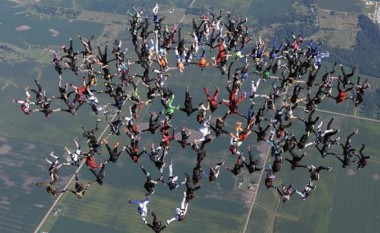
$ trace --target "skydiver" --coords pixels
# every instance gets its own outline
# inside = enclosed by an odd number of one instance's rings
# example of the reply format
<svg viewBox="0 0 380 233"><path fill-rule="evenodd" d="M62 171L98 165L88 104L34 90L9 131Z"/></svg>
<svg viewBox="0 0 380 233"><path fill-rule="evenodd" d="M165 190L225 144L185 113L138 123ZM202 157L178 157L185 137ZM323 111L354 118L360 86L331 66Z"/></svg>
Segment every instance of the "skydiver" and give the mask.
<svg viewBox="0 0 380 233"><path fill-rule="evenodd" d="M169 175L168 180L167 182L163 180L162 179L162 183L168 186L170 190L171 191L179 187L180 186L184 185L186 181L184 181L180 183L178 183L178 176L174 176L173 173L173 168L172 161L171 159L169 166Z"/></svg>
<svg viewBox="0 0 380 233"><path fill-rule="evenodd" d="M83 195L84 197L86 191L91 184L87 183L89 184L83 185L83 184L79 182L78 175L79 174L75 173L75 190L67 189L66 189L62 191L63 193L67 191L69 191L76 195L79 199L83 198Z"/></svg>
<svg viewBox="0 0 380 233"><path fill-rule="evenodd" d="M105 137L102 141L105 145L109 154L109 159L108 159L103 163L105 164L109 162L117 163L116 162L119 157L125 149L125 147L123 147L121 151L118 152L118 150L119 142L116 142L111 150L111 146L110 148L108 141Z"/></svg>
<svg viewBox="0 0 380 233"><path fill-rule="evenodd" d="M277 192L280 194L282 202L286 202L290 200L290 198L295 192L295 190L293 190L291 185L290 184L287 188L284 184L281 189L278 186L277 188Z"/></svg>
<svg viewBox="0 0 380 233"><path fill-rule="evenodd" d="M155 233L159 233L163 230L168 226L168 224L162 225L161 221L158 221L156 214L152 211L151 214L153 216L153 220L152 224L147 223L147 227L148 225Z"/></svg>
<svg viewBox="0 0 380 233"><path fill-rule="evenodd" d="M148 131L152 134L155 134L156 130L158 129L160 125L159 124L159 119L162 113L163 112L159 112L155 117L154 114L151 112L149 112L150 116L149 121L149 126L148 128L141 131L141 133Z"/></svg>
<svg viewBox="0 0 380 233"><path fill-rule="evenodd" d="M168 225L173 221L183 221L185 218L188 208L189 203L186 203L186 192L184 192L184 196L180 206L179 208L176 208L176 213L175 217L171 218L172 219L167 220L167 225Z"/></svg>
<svg viewBox="0 0 380 233"><path fill-rule="evenodd" d="M146 199L144 201L136 200L129 200L128 198L128 203L130 203L138 206L137 210L140 216L141 216L144 223L147 224L146 218L148 211L147 205L149 204L151 200L149 195L146 195Z"/></svg>
<svg viewBox="0 0 380 233"><path fill-rule="evenodd" d="M316 187L317 186L313 184L312 180L309 180L307 184L306 184L304 188L301 192L297 190L296 191L297 194L300 195L303 200L305 200L310 196L312 189L313 191Z"/></svg>
<svg viewBox="0 0 380 233"><path fill-rule="evenodd" d="M289 162L291 165L291 169L293 170L297 167L301 167L305 168L308 166L304 165L300 165L299 162L303 159L306 154L306 152L302 153L302 155L300 156L296 154L293 150L290 150L289 153L291 154L292 158L291 160L287 158L284 159Z"/></svg>
<svg viewBox="0 0 380 233"><path fill-rule="evenodd" d="M147 192L147 195L150 195L154 193L155 192L155 188L159 180L160 181L162 179L162 175L160 178L153 180L151 177L150 173L145 170L142 164L140 167L143 173L145 174L146 178L146 182L144 183L144 187Z"/></svg>
<svg viewBox="0 0 380 233"><path fill-rule="evenodd" d="M105 164L101 164L100 166L101 168L99 172L96 172L94 169L90 168L91 173L96 177L96 180L92 182L88 183L91 184L95 182L96 182L100 185L103 185L104 184L105 174Z"/></svg>
<svg viewBox="0 0 380 233"><path fill-rule="evenodd" d="M238 156L240 157L238 157L236 162L233 168L231 169L228 167L226 167L227 170L231 172L234 176L237 176L241 171L244 165L243 163L244 161L244 157L240 155Z"/></svg>
<svg viewBox="0 0 380 233"><path fill-rule="evenodd" d="M58 197L56 196L60 193L55 185L55 181L51 181L47 182L36 182L35 185L38 186L45 186L46 188L47 193L53 196L54 197Z"/></svg>
<svg viewBox="0 0 380 233"><path fill-rule="evenodd" d="M260 171L264 169L259 167L258 168L258 164L259 160L254 160L251 149L250 145L249 147L248 145L249 162L249 164L245 162L245 160L244 159L243 163L246 167L251 175L253 173L256 171Z"/></svg>
<svg viewBox="0 0 380 233"><path fill-rule="evenodd" d="M70 163L62 163L65 165L71 165L79 167L81 159L82 159L81 151L80 146L76 139L73 139L76 146L76 148L74 152L72 152L66 147L64 147L65 151L67 152L70 157Z"/></svg>
<svg viewBox="0 0 380 233"><path fill-rule="evenodd" d="M318 166L317 169L314 165L310 165L308 166L307 167L310 174L310 179L314 181L319 180L320 176L319 172L322 170L332 171L332 167L330 167Z"/></svg>
<svg viewBox="0 0 380 233"><path fill-rule="evenodd" d="M221 162L217 163L214 167L210 167L209 174L206 174L204 170L203 173L208 179L210 183L211 183L215 182L219 175L220 171L220 166L224 165L225 161L223 159Z"/></svg>
<svg viewBox="0 0 380 233"><path fill-rule="evenodd" d="M58 173L58 169L63 165L59 160L60 159L59 157L54 155L54 151L49 154L49 155L55 159L54 161L50 161L50 160L46 158L46 161L50 164L49 171L49 175L51 179L52 182L56 182L57 181L59 177Z"/></svg>
<svg viewBox="0 0 380 233"><path fill-rule="evenodd" d="M196 190L200 189L201 186L200 185L196 186L192 186L191 183L189 175L186 174L186 184L185 182L186 190L186 203L190 202L190 200L191 200L196 196L195 193ZM197 183L194 183L194 173L193 175L193 183L194 185ZM199 176L201 176L200 173Z"/></svg>
<svg viewBox="0 0 380 233"><path fill-rule="evenodd" d="M27 115L29 115L34 112L38 111L38 109L30 109L30 105L33 104L34 106L35 102L30 102L31 97L28 91L28 86L25 90L26 95L27 97L23 100L12 99L14 103L18 103L21 104L21 108L22 112L23 112Z"/></svg>
<svg viewBox="0 0 380 233"><path fill-rule="evenodd" d="M194 112L198 110L198 108L194 108L192 105L192 96L190 94L188 86L185 93L185 96L184 107L179 109L179 110L184 112L189 116Z"/></svg>
<svg viewBox="0 0 380 233"><path fill-rule="evenodd" d="M186 128L182 127L181 132L181 140L177 139L177 142L179 142L182 148L187 148L185 147L192 144L192 143L187 141L189 140L187 139L189 139L191 135L191 131L190 130L186 130Z"/></svg>
<svg viewBox="0 0 380 233"><path fill-rule="evenodd" d="M363 143L362 146L360 150L359 149L359 154L355 153L354 153L358 158L358 160L354 160L353 162L357 163L357 168L358 170L363 168L367 166L367 159L371 158L371 156L368 156L363 154L363 149L364 151L365 146Z"/></svg>

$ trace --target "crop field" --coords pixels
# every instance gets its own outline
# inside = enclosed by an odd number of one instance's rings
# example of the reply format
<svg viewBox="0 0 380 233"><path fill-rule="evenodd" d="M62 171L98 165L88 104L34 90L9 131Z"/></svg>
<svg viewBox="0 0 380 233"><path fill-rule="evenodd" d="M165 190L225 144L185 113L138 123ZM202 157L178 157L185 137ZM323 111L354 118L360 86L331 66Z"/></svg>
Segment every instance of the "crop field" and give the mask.
<svg viewBox="0 0 380 233"><path fill-rule="evenodd" d="M332 10L335 11L351 12L355 12L359 13L361 10L361 4L363 4L361 0L336 0L332 1L326 0L315 0L316 4L319 8Z"/></svg>

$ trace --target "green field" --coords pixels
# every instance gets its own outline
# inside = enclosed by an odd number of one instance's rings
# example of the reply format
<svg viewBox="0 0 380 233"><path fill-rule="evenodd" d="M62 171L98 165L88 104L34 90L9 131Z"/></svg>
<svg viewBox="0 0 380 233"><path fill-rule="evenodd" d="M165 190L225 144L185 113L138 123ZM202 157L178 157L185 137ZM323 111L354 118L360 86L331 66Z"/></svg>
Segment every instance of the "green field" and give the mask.
<svg viewBox="0 0 380 233"><path fill-rule="evenodd" d="M361 10L361 4L363 4L362 1L358 0L336 0L332 1L324 0L316 0L316 5L321 8L335 11L354 12L360 12Z"/></svg>
<svg viewBox="0 0 380 233"><path fill-rule="evenodd" d="M367 169L358 171L354 167L343 169L339 161L331 157L320 159L320 155L314 151L307 156L305 163L308 164L331 166L332 164L333 170L329 173L325 172L321 172L321 179L316 183L317 187L307 201L303 201L297 196L287 204L280 203L278 194L273 192L274 195L268 195L269 191L262 184L251 219L249 230L260 228L260 232L287 232L289 228L296 232L378 232L376 228L379 215L373 206L380 191L378 187L379 181L378 177L380 173L379 166L379 159L375 157L369 164ZM345 135L349 134L354 129L359 128L359 134L354 136L355 147L360 147L360 143L364 143L367 145L375 145L380 132L378 123L374 123L364 120L335 115L334 125L338 124L344 131ZM297 172L286 173L286 166L279 178L279 183L285 182L286 185L290 182L298 187L303 187L308 178L306 172L298 173ZM371 155L375 155L375 147L368 148L366 154ZM347 219L351 219L351 223L343 224ZM322 115L329 118L335 114Z"/></svg>

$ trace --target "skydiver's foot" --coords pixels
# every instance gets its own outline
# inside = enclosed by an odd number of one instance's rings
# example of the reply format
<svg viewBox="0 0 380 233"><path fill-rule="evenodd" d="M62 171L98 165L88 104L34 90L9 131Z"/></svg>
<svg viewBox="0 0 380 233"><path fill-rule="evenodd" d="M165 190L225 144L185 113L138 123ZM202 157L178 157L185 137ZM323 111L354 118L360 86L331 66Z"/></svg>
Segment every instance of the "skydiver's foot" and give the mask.
<svg viewBox="0 0 380 233"><path fill-rule="evenodd" d="M224 158L220 163L216 164L219 166L222 166L225 162Z"/></svg>

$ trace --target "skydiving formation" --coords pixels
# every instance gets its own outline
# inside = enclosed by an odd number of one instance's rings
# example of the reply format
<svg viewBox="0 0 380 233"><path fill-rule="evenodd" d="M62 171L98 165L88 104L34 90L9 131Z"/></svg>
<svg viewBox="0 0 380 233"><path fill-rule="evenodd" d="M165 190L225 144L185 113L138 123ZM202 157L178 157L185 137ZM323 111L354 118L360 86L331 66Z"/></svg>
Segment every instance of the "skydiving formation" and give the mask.
<svg viewBox="0 0 380 233"><path fill-rule="evenodd" d="M75 146L67 145L64 150L68 156L59 157L57 152L52 152L47 159L48 175L45 181L36 182L37 185L46 187L46 191L52 196L74 194L80 199L86 198L85 193L95 192L107 183L108 176L105 170L118 169L114 164L123 159L131 166L138 166L145 181L140 187L145 194L136 200L126 198L125 202L136 205L141 219L135 224L144 224L156 233L182 221L192 221L186 217L191 210L190 202L197 202L197 191L205 186L213 186L221 173L229 174L231 179L244 173L250 175L258 172L265 177L265 186L272 191L287 205L295 198L306 200L318 194L317 182L334 169L321 163L326 156L340 161L341 169L349 168L364 169L371 156L365 153L365 145L357 135L357 129L348 135L343 135L333 119L325 119L317 113L321 102L330 102L340 107L343 102L359 108L370 85L355 74L357 67L351 68L351 73L346 73L346 68L341 65L339 70L324 65L323 58L334 56L323 50L323 43L310 40L306 42L301 34L291 33L280 38L260 38L248 29L248 18L240 18L227 11L211 12L199 18L193 18L190 30L182 24L165 24L165 16L160 15L160 6L156 4L152 10L136 9L128 12L128 43L115 38L112 47L96 45L93 36L88 39L79 34L77 40L68 37L68 44L56 50L50 49L52 66L57 73L58 92L53 96L47 96L43 80L35 80L33 85L25 88L25 95L13 100L25 115L40 114L45 118L52 115L69 113L75 117L88 109L97 120L90 120L85 124L97 123L89 130L81 126L87 145L80 147L77 136L73 138ZM225 86L202 87L202 103L193 103L194 87L185 87L185 102L176 101L183 93L174 93L166 81L188 72L188 67L195 67L193 79L208 78L199 76L207 70L218 74ZM160 221L160 213L148 207L162 194L155 190L157 186L167 186L170 191L178 194L178 207L173 209L173 217ZM82 163L87 166L93 180L86 184L80 182L79 174L75 173L75 185L63 190L56 186L60 168L64 165L74 170ZM296 187L288 180L280 184L281 171L286 169L301 171L304 175L304 186ZM193 154L193 171L183 171L176 167L176 155L180 149ZM229 164L210 148L209 144L217 144L221 137L228 138L231 145L222 145L234 162ZM268 160L264 160L252 150L260 142L266 143L268 150ZM149 121L143 124L140 114L144 109L149 109L154 103L159 111L148 111ZM147 149L144 139L157 134L161 139L150 144ZM104 137L98 137L99 124L109 127ZM151 162L158 168L148 169L143 166ZM306 157L313 157L313 165L303 161ZM194 130L187 122L191 121L199 126ZM178 125L174 122L175 118L183 120L184 124ZM132 45L127 48L123 44ZM70 76L76 77L69 81Z"/></svg>

